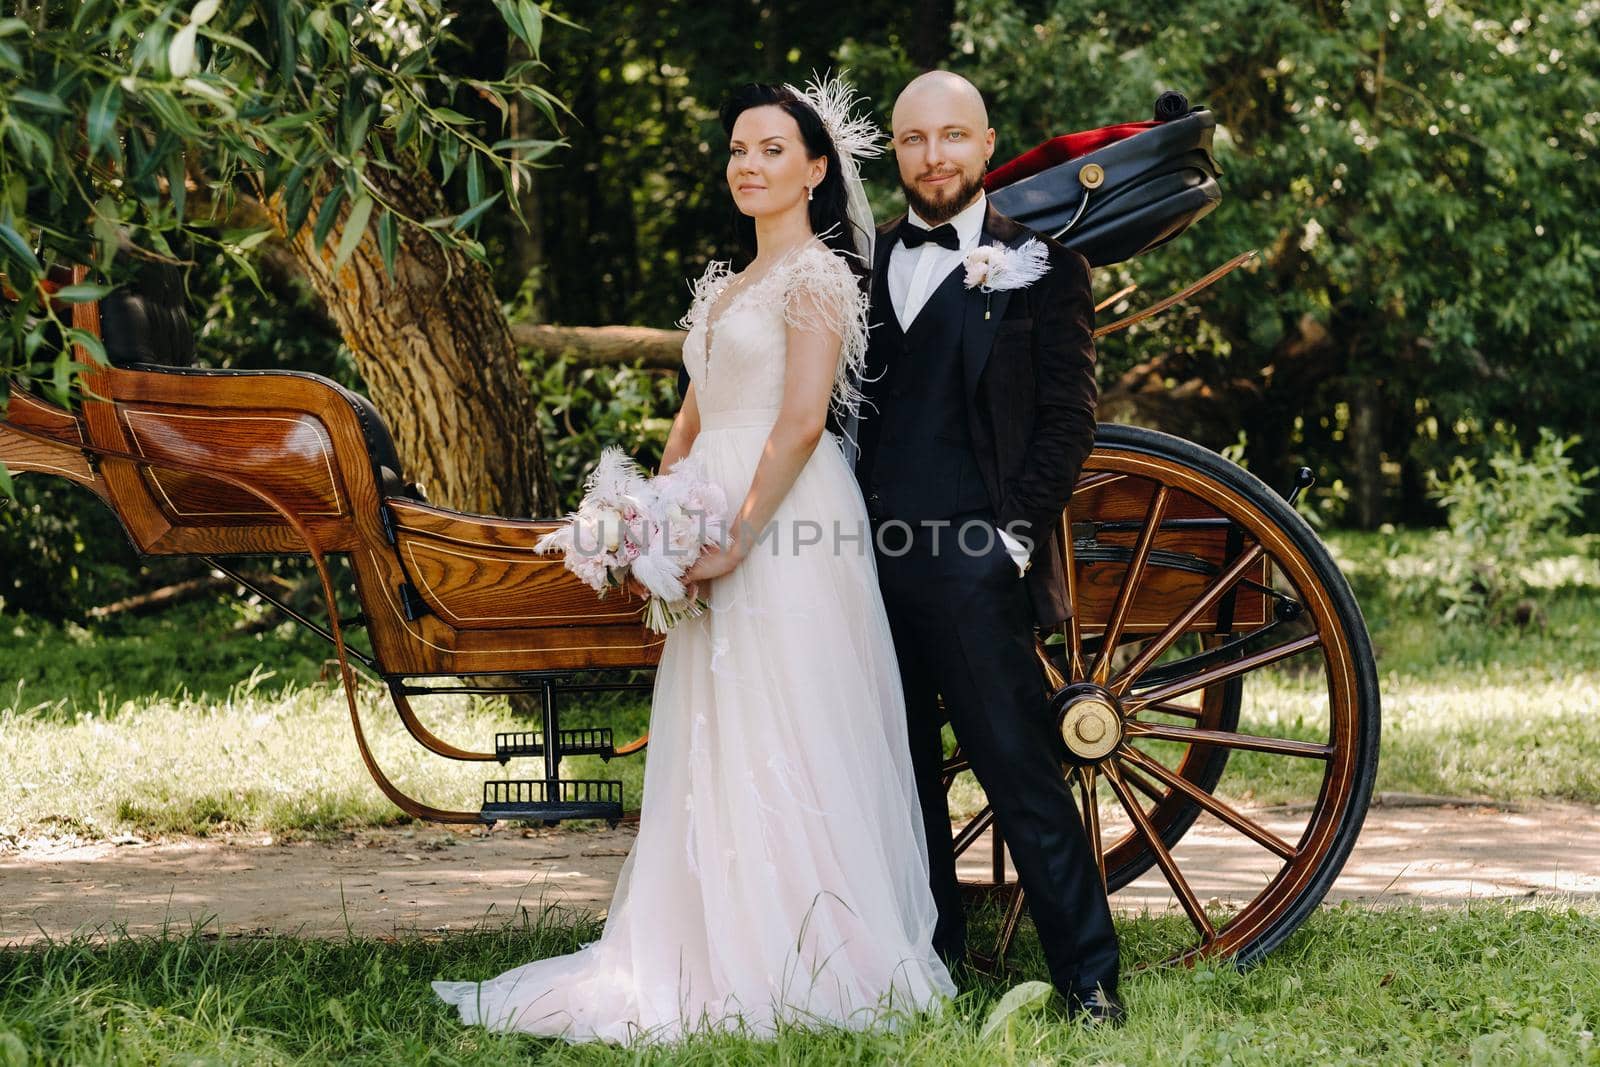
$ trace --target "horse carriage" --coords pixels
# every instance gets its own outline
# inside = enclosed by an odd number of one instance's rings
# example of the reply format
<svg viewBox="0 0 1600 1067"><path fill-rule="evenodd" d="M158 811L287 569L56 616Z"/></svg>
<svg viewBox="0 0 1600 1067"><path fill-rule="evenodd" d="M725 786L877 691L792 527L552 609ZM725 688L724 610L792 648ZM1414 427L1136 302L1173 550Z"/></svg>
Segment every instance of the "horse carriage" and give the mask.
<svg viewBox="0 0 1600 1067"><path fill-rule="evenodd" d="M558 521L467 514L431 504L408 482L382 418L368 400L312 373L200 370L179 295L148 284L72 307L74 325L103 339L110 363L86 362L81 406L63 410L13 382L0 436L0 459L11 471L50 474L84 485L114 512L141 554L198 557L324 637L333 647L359 753L382 793L411 817L448 823L623 818L620 782L562 777L562 758L586 753L614 760L644 751L648 735L620 743L608 727L562 728L563 698L580 691L647 688L665 640L642 625L642 601L623 592L601 599L534 544ZM1062 773L1071 780L1106 888L1112 894L1155 868L1188 922L1155 956L1184 961L1221 954L1247 964L1278 946L1318 905L1345 861L1363 822L1378 761L1379 703L1373 659L1361 614L1334 561L1293 505L1311 479L1304 470L1286 498L1220 455L1164 433L1103 424L1059 528L1073 618L1037 641L1049 710L1059 728ZM1058 137L990 174L989 193L999 210L1060 239L1103 267L1167 242L1220 200L1210 147L1214 118L1166 95L1153 120ZM408 796L385 775L368 743L357 693L358 667L386 688L401 723L424 749L444 759L499 764L537 760L532 776L489 778L475 806L450 808ZM538 728L496 734L490 745L465 746L433 734L410 698L438 692L539 695ZM1024 905L991 812L982 806L953 833L968 872L983 858L971 891L999 898L1000 932L988 963L1002 962ZM320 580L326 625L287 606L235 570L239 556L307 556ZM1259 876L1205 901L1197 888L1221 840L1259 852ZM1177 295L1097 331L1101 335L1163 309L1242 263L1243 255ZM959 748L945 766L946 787L969 790ZM361 610L341 617L338 594L352 588ZM330 560L343 556L349 583L337 582ZM1190 834L1202 815L1222 829Z"/></svg>

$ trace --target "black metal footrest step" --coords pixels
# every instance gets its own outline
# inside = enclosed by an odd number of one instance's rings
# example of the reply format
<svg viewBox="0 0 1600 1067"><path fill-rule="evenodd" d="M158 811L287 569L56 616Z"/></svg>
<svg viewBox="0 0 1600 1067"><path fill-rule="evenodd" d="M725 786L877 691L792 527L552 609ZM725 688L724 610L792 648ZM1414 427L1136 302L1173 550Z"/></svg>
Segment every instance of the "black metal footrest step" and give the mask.
<svg viewBox="0 0 1600 1067"><path fill-rule="evenodd" d="M558 729L556 751L559 756L593 754L608 757L615 754L611 728ZM536 732L498 732L495 736L495 752L497 760L503 764L511 758L544 755L543 734Z"/></svg>
<svg viewBox="0 0 1600 1067"><path fill-rule="evenodd" d="M555 820L589 818L616 821L622 817L622 784L613 780L563 779L555 783L557 795L551 796L550 783L544 780L493 780L485 782L481 818L486 822L515 819L538 820Z"/></svg>

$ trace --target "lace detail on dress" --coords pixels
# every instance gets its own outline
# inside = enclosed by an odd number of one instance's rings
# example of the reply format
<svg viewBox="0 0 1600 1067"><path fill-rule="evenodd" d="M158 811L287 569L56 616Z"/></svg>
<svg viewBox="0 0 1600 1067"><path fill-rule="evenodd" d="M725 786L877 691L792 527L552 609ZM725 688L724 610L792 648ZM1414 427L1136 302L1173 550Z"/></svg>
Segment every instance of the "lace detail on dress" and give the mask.
<svg viewBox="0 0 1600 1067"><path fill-rule="evenodd" d="M869 322L869 298L843 258L825 246L811 245L785 265L789 274L784 290L783 312L785 321L789 326L806 331L834 331L841 336L841 348L829 404L842 422L856 412L864 396L857 384L865 367Z"/></svg>

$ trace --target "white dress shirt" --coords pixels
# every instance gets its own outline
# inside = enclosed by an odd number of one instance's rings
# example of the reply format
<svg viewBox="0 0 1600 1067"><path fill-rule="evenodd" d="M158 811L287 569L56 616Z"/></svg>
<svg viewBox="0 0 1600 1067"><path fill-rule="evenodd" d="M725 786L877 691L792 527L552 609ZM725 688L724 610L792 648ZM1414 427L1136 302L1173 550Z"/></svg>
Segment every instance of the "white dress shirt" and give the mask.
<svg viewBox="0 0 1600 1067"><path fill-rule="evenodd" d="M960 241L959 249L948 249L929 240L913 250L898 240L889 253L887 281L893 310L903 330L908 329L930 297L954 270L964 270L965 255L980 243L986 211L986 195L980 190L977 199L950 220ZM1019 576L1026 572L1031 562L1023 545L1012 535L996 527L996 531L1008 554L1017 565ZM913 209L908 209L906 224L932 229Z"/></svg>
<svg viewBox="0 0 1600 1067"><path fill-rule="evenodd" d="M888 268L888 284L893 307L902 329L907 330L931 295L955 269L962 268L965 255L980 243L986 210L986 195L980 190L978 198L950 220L961 242L959 248L953 250L929 241L912 250L898 240L890 253ZM933 229L912 209L908 209L906 224L928 229Z"/></svg>

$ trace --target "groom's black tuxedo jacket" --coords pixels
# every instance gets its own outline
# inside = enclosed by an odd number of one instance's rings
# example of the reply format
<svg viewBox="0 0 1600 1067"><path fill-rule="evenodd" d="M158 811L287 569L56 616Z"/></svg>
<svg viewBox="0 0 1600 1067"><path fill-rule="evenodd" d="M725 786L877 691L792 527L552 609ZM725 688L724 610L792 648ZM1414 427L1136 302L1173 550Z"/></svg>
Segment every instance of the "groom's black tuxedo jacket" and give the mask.
<svg viewBox="0 0 1600 1067"><path fill-rule="evenodd" d="M1048 247L1050 268L1042 278L1023 288L986 294L947 277L931 297L959 303L939 310L946 329L959 329L959 375L968 441L998 526L1032 543L1032 564L1025 576L1038 624L1050 626L1068 617L1072 610L1066 591L1059 519L1094 442L1097 394L1092 333L1093 306L1087 261L1079 254L989 208L984 221L982 244L1000 242L1013 249L1035 236ZM918 354L907 345L886 342L903 337L888 294L887 266L904 220L904 216L879 226L873 271L872 339L865 377L885 381L893 359L908 359L906 370L915 375ZM873 452L891 444L875 437L896 397L870 381L863 387L877 409L863 405L858 431L863 450L857 462L857 476L867 478ZM911 328L932 310L925 306Z"/></svg>

